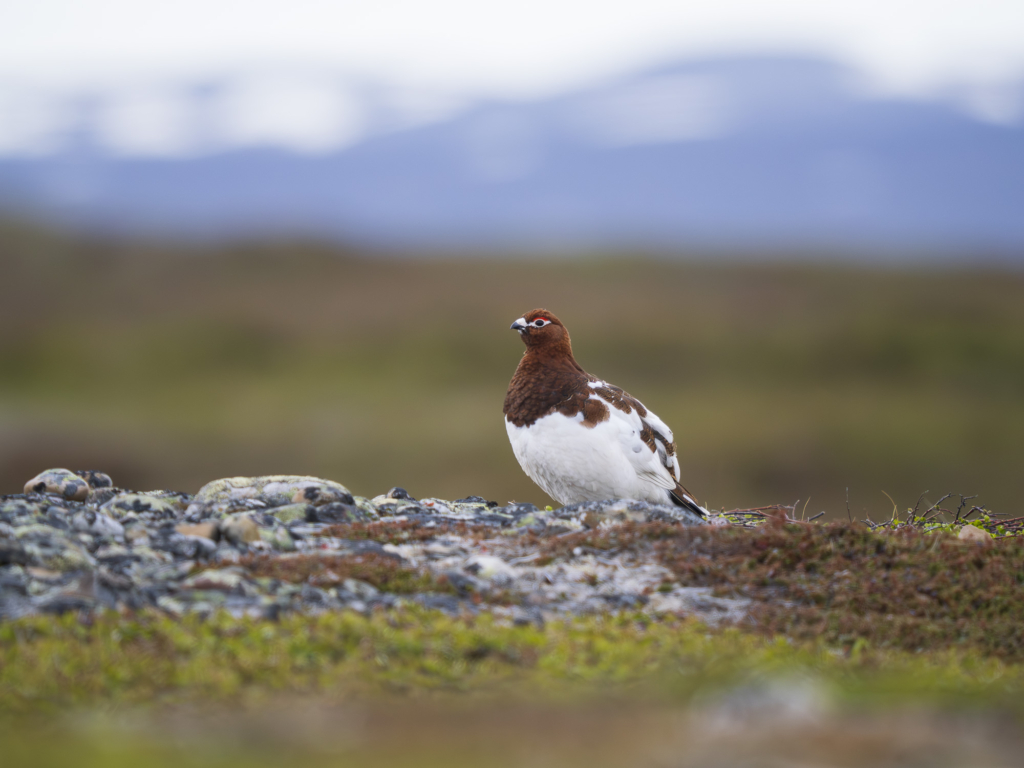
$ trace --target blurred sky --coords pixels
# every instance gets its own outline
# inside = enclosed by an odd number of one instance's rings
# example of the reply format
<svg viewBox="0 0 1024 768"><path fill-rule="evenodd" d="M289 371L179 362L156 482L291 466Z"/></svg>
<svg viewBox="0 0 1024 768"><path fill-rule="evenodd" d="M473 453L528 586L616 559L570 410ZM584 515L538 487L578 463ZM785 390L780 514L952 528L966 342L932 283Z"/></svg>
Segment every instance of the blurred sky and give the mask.
<svg viewBox="0 0 1024 768"><path fill-rule="evenodd" d="M230 78L235 85L224 95L217 128L230 144L268 137L294 149L316 151L345 145L361 132L357 95L338 86L344 79L385 89L412 123L444 118L472 98L529 99L547 96L631 70L701 56L778 53L820 56L862 72L864 88L883 94L931 98L950 93L997 117L1021 111L1004 96L1024 74L1024 3L1019 0L928 1L910 0L758 0L592 2L585 0L527 0L483 3L464 0L288 0L180 0L171 4L128 0L3 0L0 9L0 154L32 154L53 150L52 137L74 123L68 99L84 95L105 101L96 123L107 144L116 149L174 155L187 96L182 89L205 80Z"/></svg>
<svg viewBox="0 0 1024 768"><path fill-rule="evenodd" d="M739 51L795 51L824 54L866 70L883 87L913 91L930 90L952 82L997 80L1014 77L1024 70L1024 4L1018 0L739 0L594 2L590 0L525 0L483 3L466 0L276 0L179 0L171 4L128 0L7 0L0 5L0 76L67 87L115 83L150 77L194 77L267 62L329 66L401 84L473 94L536 96L623 68L647 65L662 58Z"/></svg>

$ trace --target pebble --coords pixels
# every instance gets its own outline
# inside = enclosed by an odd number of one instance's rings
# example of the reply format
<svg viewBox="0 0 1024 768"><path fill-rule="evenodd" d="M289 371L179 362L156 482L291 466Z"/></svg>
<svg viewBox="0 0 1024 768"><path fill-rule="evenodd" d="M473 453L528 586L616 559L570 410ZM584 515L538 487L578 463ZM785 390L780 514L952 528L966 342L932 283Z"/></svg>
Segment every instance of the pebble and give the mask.
<svg viewBox="0 0 1024 768"><path fill-rule="evenodd" d="M638 502L607 501L543 510L529 503L500 504L472 494L455 500L416 498L398 486L372 499L356 496L340 483L313 477L288 475L225 478L206 484L196 495L164 490L140 492L116 487L110 475L94 470L50 469L29 480L23 494L0 496L0 620L45 613L154 609L175 616L226 611L234 616L275 618L286 612L377 611L411 602L457 615L489 611L512 624L540 626L558 615L641 610L735 620L745 613L745 601L726 601L699 590L656 591L669 574L662 566L629 553L594 556L578 546L570 557L546 565L532 542L589 528L610 526L633 520L698 524L679 509ZM311 554L345 558L383 558L430 576L422 593L395 595L357 579L325 580L312 577L301 585L254 575L252 558L290 558ZM405 520L437 535L385 542L340 538L332 525ZM454 535L451 524L471 525L472 535Z"/></svg>
<svg viewBox="0 0 1024 768"><path fill-rule="evenodd" d="M963 526L959 532L957 538L962 541L967 541L984 545L992 544L993 538L989 532L976 526L968 524Z"/></svg>
<svg viewBox="0 0 1024 768"><path fill-rule="evenodd" d="M66 469L50 469L41 473L27 482L24 488L24 494L54 494L70 500L83 501L88 497L90 486L85 479Z"/></svg>
<svg viewBox="0 0 1024 768"><path fill-rule="evenodd" d="M206 522L191 525L185 524L176 526L175 529L177 533L186 535L203 537L215 541L220 538L220 529L217 523L210 522Z"/></svg>
<svg viewBox="0 0 1024 768"><path fill-rule="evenodd" d="M293 503L328 503L334 501L352 503L353 497L347 488L335 482L307 476L274 475L257 477L239 477L216 480L204 485L196 495L194 501L201 504L208 503L255 500L268 507L278 507Z"/></svg>
<svg viewBox="0 0 1024 768"><path fill-rule="evenodd" d="M236 545L245 545L261 540L260 529L257 523L247 515L239 515L223 521L220 525L221 535L230 543Z"/></svg>

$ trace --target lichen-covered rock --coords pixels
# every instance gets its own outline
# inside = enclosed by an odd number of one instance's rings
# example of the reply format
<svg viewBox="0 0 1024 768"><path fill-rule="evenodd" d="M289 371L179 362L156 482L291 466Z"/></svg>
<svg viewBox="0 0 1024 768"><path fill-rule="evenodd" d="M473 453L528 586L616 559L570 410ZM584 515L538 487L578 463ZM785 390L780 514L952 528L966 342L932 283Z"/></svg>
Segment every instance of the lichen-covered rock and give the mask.
<svg viewBox="0 0 1024 768"><path fill-rule="evenodd" d="M279 521L286 524L298 520L305 521L312 511L316 509L313 505L305 503L295 503L279 507L273 508L268 512Z"/></svg>
<svg viewBox="0 0 1024 768"><path fill-rule="evenodd" d="M347 488L336 482L306 476L275 475L271 476L225 478L205 484L196 495L194 501L201 504L231 502L251 500L260 502L267 507L279 507L301 501L309 496L321 504L336 501L352 504L354 499Z"/></svg>
<svg viewBox="0 0 1024 768"><path fill-rule="evenodd" d="M515 577L514 569L510 565L500 558L492 555L480 554L470 558L465 567L466 570L485 580L505 584L510 583Z"/></svg>
<svg viewBox="0 0 1024 768"><path fill-rule="evenodd" d="M30 558L24 547L19 542L6 539L0 539L0 566L15 565L24 565L29 563Z"/></svg>
<svg viewBox="0 0 1024 768"><path fill-rule="evenodd" d="M260 529L257 523L249 515L237 515L223 520L219 526L221 535L232 544L241 545L252 543L261 540Z"/></svg>
<svg viewBox="0 0 1024 768"><path fill-rule="evenodd" d="M101 537L107 537L122 540L125 532L122 524L106 514L91 510L85 510L74 515L71 521L71 525L74 530L89 533Z"/></svg>
<svg viewBox="0 0 1024 768"><path fill-rule="evenodd" d="M113 482L110 476L102 472L94 470L78 470L74 473L85 480L88 484L94 490L113 487Z"/></svg>
<svg viewBox="0 0 1024 768"><path fill-rule="evenodd" d="M379 511L369 498L359 496L355 496L352 505L356 507L370 519L377 519L380 515Z"/></svg>
<svg viewBox="0 0 1024 768"><path fill-rule="evenodd" d="M33 502L26 498L8 498L0 503L0 522L15 527L37 522L44 515L50 506L49 502Z"/></svg>
<svg viewBox="0 0 1024 768"><path fill-rule="evenodd" d="M307 507L306 521L313 523L350 523L369 522L379 518L375 512L369 513L359 506L337 502L317 507Z"/></svg>
<svg viewBox="0 0 1024 768"><path fill-rule="evenodd" d="M597 527L602 524L612 524L630 521L641 522L668 522L686 525L706 525L708 521L688 510L678 507L633 500L608 500L606 501L584 502L566 506L553 512L556 516L563 519L576 518L586 527Z"/></svg>
<svg viewBox="0 0 1024 768"><path fill-rule="evenodd" d="M95 567L95 561L81 545L62 532L43 525L33 525L17 528L17 540L28 556L28 565L58 572L89 570Z"/></svg>
<svg viewBox="0 0 1024 768"><path fill-rule="evenodd" d="M69 500L84 501L88 496L90 487L87 481L69 470L57 468L44 471L26 483L24 489L24 494L52 494L59 495Z"/></svg>
<svg viewBox="0 0 1024 768"><path fill-rule="evenodd" d="M478 495L449 500L415 497L398 487L372 500L351 495L342 485L311 477L277 476L226 479L207 484L197 496L168 491L138 492L117 488L104 473L85 471L72 476L51 474L41 490L0 497L0 620L37 613L156 609L177 615L226 611L236 616L274 618L287 611L351 610L366 613L410 601L456 614L488 610L513 622L540 624L552 614L629 610L700 612L707 602L673 591L649 598L664 582L664 567L611 552L578 555L549 565L536 543L589 527L605 527L633 520L688 521L669 508L617 500L544 511L529 503L499 505ZM85 499L79 499L78 482L89 486Z"/></svg>
<svg viewBox="0 0 1024 768"><path fill-rule="evenodd" d="M147 514L151 517L166 519L173 519L185 508L182 500L178 494L171 495L165 492L145 493L136 493L129 492L118 495L101 506L100 510L114 517L122 517L128 513Z"/></svg>
<svg viewBox="0 0 1024 768"><path fill-rule="evenodd" d="M288 529L283 526L277 526L270 528L260 528L259 532L261 540L263 541L276 551L285 552L291 552L296 550L295 542Z"/></svg>
<svg viewBox="0 0 1024 768"><path fill-rule="evenodd" d="M245 580L245 573L237 568L229 567L221 569L208 569L190 577L180 584L180 588L185 589L212 590L229 592L238 590L240 586Z"/></svg>
<svg viewBox="0 0 1024 768"><path fill-rule="evenodd" d="M410 498L392 498L387 495L379 495L368 501L369 505L381 516L395 516L399 515L424 513L428 511L426 507L421 506L418 501Z"/></svg>
<svg viewBox="0 0 1024 768"><path fill-rule="evenodd" d="M217 523L207 521L196 524L183 524L175 526L175 531L180 534L201 537L216 541L220 539L220 529Z"/></svg>

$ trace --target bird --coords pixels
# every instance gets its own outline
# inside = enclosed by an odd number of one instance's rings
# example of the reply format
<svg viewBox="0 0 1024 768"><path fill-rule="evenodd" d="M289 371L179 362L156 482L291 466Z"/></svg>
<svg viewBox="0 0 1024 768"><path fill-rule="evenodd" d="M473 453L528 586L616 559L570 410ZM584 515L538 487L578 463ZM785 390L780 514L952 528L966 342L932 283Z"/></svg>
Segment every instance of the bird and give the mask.
<svg viewBox="0 0 1024 768"><path fill-rule="evenodd" d="M675 505L705 518L708 513L680 483L680 470L673 433L660 418L624 390L586 372L574 359L568 329L551 311L536 308L511 323L511 330L517 331L526 348L508 387L503 408L507 432L514 454L525 473L551 497L563 505L611 499L629 499Z"/></svg>

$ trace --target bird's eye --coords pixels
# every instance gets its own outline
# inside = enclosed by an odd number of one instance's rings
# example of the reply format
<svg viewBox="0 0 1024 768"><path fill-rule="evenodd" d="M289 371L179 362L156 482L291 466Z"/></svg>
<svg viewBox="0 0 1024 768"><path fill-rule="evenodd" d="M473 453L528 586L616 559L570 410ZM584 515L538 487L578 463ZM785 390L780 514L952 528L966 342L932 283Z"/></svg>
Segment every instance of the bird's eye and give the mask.
<svg viewBox="0 0 1024 768"><path fill-rule="evenodd" d="M534 326L539 328L544 326L546 323L546 321L542 319L536 319L533 323Z"/></svg>

